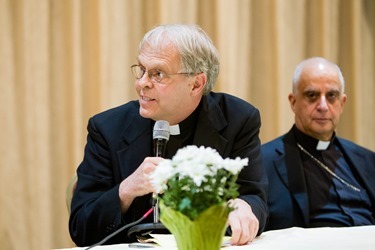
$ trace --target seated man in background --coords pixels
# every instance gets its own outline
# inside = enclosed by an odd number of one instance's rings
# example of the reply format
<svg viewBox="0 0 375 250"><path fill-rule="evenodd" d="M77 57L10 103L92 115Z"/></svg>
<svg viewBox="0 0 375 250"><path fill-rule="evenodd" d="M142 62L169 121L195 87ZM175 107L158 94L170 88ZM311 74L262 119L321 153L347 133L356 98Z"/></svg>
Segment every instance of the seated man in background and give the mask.
<svg viewBox="0 0 375 250"><path fill-rule="evenodd" d="M168 121L175 129L175 133L171 135L167 145L165 158L171 158L179 148L189 145L212 147L224 158L249 158L249 163L239 174L238 180L240 197L233 201L236 209L229 214L228 222L232 233L231 244L240 245L248 243L264 230L268 214L266 202L266 193L267 179L261 164L259 130L260 126L260 115L258 109L245 101L227 94L212 92L219 72L219 64L218 53L211 40L202 29L194 25L162 25L154 28L145 35L139 46L138 63L132 66L132 71L135 77L135 88L138 94L138 99L96 115L89 120L87 141L84 158L77 170L78 181L72 200L69 226L71 238L78 246L93 245L123 226L139 219L151 208L152 193L155 192L148 175L155 169L162 158L153 156L153 127L156 121L161 120ZM123 243L137 241L127 235L126 229L106 242L106 244ZM145 221L152 221L151 215Z"/></svg>
<svg viewBox="0 0 375 250"><path fill-rule="evenodd" d="M267 173L269 181L268 203L269 209L269 220L266 230L278 229L292 227L331 227L369 225L375 224L375 153L351 142L337 136L335 131L347 97L344 93L344 79L340 70L337 65L323 58L314 57L301 62L295 70L293 81L293 91L289 96L290 105L295 115L295 124L288 133L272 141L262 145L263 163Z"/></svg>

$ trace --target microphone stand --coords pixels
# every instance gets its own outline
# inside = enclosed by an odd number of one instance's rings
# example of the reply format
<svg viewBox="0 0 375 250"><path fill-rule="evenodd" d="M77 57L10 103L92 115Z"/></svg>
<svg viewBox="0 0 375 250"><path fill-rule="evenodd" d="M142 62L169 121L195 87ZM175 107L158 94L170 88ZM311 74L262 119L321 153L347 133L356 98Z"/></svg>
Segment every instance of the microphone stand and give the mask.
<svg viewBox="0 0 375 250"><path fill-rule="evenodd" d="M154 210L153 217L153 222L155 223L159 223L159 208L158 206L159 204L157 196L154 192L152 196L153 202L153 212Z"/></svg>
<svg viewBox="0 0 375 250"><path fill-rule="evenodd" d="M154 153L156 157L164 157L166 148L167 141L166 138L156 138L158 139L154 139ZM154 211L153 216L153 222L155 223L159 223L159 205L158 207L159 202L156 193L153 193L152 196L153 201L152 202Z"/></svg>

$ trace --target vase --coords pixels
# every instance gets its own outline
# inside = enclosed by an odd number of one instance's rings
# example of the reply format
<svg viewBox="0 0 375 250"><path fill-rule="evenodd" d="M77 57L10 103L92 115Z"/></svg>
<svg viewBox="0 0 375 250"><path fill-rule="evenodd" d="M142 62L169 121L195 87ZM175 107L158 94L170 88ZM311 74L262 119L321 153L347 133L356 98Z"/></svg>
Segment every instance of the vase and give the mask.
<svg viewBox="0 0 375 250"><path fill-rule="evenodd" d="M219 250L223 242L223 238L226 230L229 211L227 204L214 205L200 213L196 219L192 220L184 214L169 207L160 202L160 220L164 225L173 235L176 241L179 250Z"/></svg>

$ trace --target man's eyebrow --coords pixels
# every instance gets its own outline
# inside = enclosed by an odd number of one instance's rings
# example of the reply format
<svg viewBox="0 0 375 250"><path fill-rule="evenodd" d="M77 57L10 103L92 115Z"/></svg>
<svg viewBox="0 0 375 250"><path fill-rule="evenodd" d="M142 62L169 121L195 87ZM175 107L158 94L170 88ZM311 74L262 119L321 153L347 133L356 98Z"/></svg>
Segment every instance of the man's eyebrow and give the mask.
<svg viewBox="0 0 375 250"><path fill-rule="evenodd" d="M326 92L340 92L340 90L338 89L330 89L330 90Z"/></svg>
<svg viewBox="0 0 375 250"><path fill-rule="evenodd" d="M161 64L153 64L148 66L151 66L147 68L149 69L147 70L157 70L164 71L163 69L163 65ZM140 61L138 61L138 65L143 67L146 68L145 64L144 66Z"/></svg>
<svg viewBox="0 0 375 250"><path fill-rule="evenodd" d="M306 89L301 93L309 93L313 92L316 93L320 93L320 91L315 89Z"/></svg>

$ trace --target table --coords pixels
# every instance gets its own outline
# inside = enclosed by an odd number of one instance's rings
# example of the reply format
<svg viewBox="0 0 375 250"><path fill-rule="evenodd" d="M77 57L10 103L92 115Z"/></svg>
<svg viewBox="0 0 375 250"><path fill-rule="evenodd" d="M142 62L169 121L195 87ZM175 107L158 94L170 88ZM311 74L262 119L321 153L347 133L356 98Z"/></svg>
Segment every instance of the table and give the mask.
<svg viewBox="0 0 375 250"><path fill-rule="evenodd" d="M357 227L333 228L328 227L307 229L296 227L286 229L269 231L265 232L254 240L251 244L243 246L230 246L221 248L224 250L242 250L247 249L251 250L268 249L276 249L281 250L288 249L316 249L320 250L347 249L359 249L363 250L368 249L375 250L375 226L359 226ZM93 248L93 250L107 250L136 249L131 247L127 244L120 244L116 245L100 246ZM167 250L175 250L178 248L165 246L166 247L142 248L144 249ZM68 248L71 250L81 250L86 248L74 247L76 248Z"/></svg>

